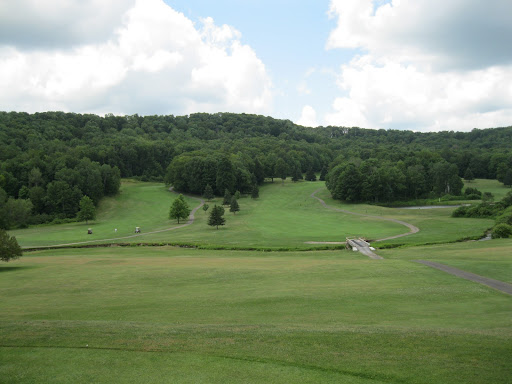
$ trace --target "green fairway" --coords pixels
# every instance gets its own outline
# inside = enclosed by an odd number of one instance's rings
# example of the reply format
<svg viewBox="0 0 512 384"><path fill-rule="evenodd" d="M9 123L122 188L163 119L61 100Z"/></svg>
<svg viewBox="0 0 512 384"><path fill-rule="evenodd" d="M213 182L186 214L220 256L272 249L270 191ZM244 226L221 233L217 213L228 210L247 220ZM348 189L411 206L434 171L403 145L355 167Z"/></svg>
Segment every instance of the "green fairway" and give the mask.
<svg viewBox="0 0 512 384"><path fill-rule="evenodd" d="M409 261L408 249L384 251L386 260L374 261L349 251L279 252L212 251L166 247L110 248L49 250L27 253L18 261L0 266L0 381L8 383L107 383L116 382L139 383L240 383L319 383L509 383L512 339L512 316L511 297L488 288ZM465 243L436 250L426 246L418 255L456 261L469 249ZM478 243L480 256L500 248L499 255L488 260L511 264L510 241Z"/></svg>
<svg viewBox="0 0 512 384"><path fill-rule="evenodd" d="M486 230L493 226L495 220L487 219L463 218L452 218L451 213L456 208L416 209L389 208L364 204L344 204L331 198L328 190L324 190L316 195L324 200L330 206L348 210L362 214L369 214L386 218L395 218L412 224L418 227L421 231L411 235L394 239L376 243L375 246L381 246L385 244L403 244L410 245L436 243L445 243L471 237L483 237ZM369 237L371 239L377 239Z"/></svg>
<svg viewBox="0 0 512 384"><path fill-rule="evenodd" d="M99 242L174 242L249 247L306 247L305 242L312 241L323 242L344 241L347 236L365 236L371 238L387 237L409 231L404 226L375 219L358 217L326 210L314 199L309 196L315 191L324 186L324 182L280 183L269 183L260 188L260 199L242 198L239 203L242 210L235 215L226 208L226 225L218 230L206 224L208 215L201 209L196 214L196 220L193 225L183 228L155 233L149 233L179 226L176 221L168 219L169 207L177 194L169 192L162 184L124 182L119 196L104 199L98 210L97 220L88 224L76 223L48 226L42 226L21 230L12 231L22 246L40 246L102 240ZM198 199L186 198L191 208L200 204ZM136 225L142 228L142 236L133 236ZM221 203L220 199L208 203L212 206ZM93 229L93 235L86 234L89 227Z"/></svg>
<svg viewBox="0 0 512 384"><path fill-rule="evenodd" d="M470 182L464 181L465 188L475 188L482 192L491 192L494 196L495 201L501 200L508 192L512 190L510 187L505 187L502 183L497 180L480 179L476 179Z"/></svg>
<svg viewBox="0 0 512 384"><path fill-rule="evenodd" d="M409 228L380 218L394 218L411 223L420 229L419 233L381 243L407 244L412 245L455 241L463 238L483 236L484 232L493 225L493 221L488 219L450 218L453 208L429 210L414 210L387 208L363 204L347 205L331 199L322 182L284 182L268 183L261 187L260 199L240 198L241 211L234 216L226 206L226 225L217 229L206 225L208 213L200 209L193 224L185 227L168 218L169 207L178 194L171 192L161 184L125 181L118 196L104 199L98 209L98 217L94 222L39 226L11 232L23 247L32 247L76 243L155 242L196 244L208 246L283 248L304 248L316 246L305 242L335 242L344 241L346 237L359 236L374 240L407 233ZM357 216L325 209L311 194L318 190L317 196L323 199L331 206L374 217ZM192 209L200 204L199 199L185 198ZM136 226L141 227L142 234L135 237L134 230ZM222 203L218 197L209 206ZM89 227L93 229L93 235L86 234Z"/></svg>

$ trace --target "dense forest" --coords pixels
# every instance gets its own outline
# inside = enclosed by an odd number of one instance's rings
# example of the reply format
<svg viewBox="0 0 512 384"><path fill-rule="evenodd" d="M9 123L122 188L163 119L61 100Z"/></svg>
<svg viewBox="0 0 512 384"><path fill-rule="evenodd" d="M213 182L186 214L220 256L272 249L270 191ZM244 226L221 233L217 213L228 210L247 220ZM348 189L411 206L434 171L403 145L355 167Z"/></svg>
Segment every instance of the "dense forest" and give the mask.
<svg viewBox="0 0 512 384"><path fill-rule="evenodd" d="M419 133L408 131L363 129L355 127L330 127L307 128L282 120L257 115L224 113L210 114L202 113L185 116L103 116L57 112L35 113L0 112L0 228L12 228L58 220L74 219L79 211L79 202L83 196L89 196L97 204L103 196L114 195L119 191L121 177L129 177L147 181L163 181L174 186L180 192L202 194L208 183L218 195L223 195L226 189L232 192L250 193L254 185L277 178L314 179L320 173L335 198L353 202L383 202L461 194L462 177L497 179L511 185L512 171L512 127L491 129L475 129L468 133L457 132Z"/></svg>

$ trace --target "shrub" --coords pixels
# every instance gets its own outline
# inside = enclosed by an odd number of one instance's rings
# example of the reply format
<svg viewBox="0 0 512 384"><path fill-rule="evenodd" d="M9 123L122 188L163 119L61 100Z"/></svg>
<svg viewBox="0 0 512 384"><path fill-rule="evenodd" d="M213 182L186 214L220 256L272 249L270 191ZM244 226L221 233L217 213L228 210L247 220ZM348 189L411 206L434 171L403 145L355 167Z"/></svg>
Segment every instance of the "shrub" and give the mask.
<svg viewBox="0 0 512 384"><path fill-rule="evenodd" d="M507 238L511 236L512 234L512 226L507 224L502 223L504 224L499 224L495 226L493 230L491 235L493 239L498 238Z"/></svg>

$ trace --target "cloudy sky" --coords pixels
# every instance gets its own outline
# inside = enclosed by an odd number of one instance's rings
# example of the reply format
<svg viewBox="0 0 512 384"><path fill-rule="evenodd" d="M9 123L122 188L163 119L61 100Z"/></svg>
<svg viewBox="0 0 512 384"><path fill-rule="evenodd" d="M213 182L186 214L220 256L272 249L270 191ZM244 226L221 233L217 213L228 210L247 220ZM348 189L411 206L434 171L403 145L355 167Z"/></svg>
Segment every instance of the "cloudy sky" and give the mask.
<svg viewBox="0 0 512 384"><path fill-rule="evenodd" d="M0 110L33 112L53 110L103 114L167 114L182 115L197 112L239 112L263 114L309 126L332 125L374 128L409 129L419 131L460 130L512 125L512 1L505 0L215 0L0 0Z"/></svg>

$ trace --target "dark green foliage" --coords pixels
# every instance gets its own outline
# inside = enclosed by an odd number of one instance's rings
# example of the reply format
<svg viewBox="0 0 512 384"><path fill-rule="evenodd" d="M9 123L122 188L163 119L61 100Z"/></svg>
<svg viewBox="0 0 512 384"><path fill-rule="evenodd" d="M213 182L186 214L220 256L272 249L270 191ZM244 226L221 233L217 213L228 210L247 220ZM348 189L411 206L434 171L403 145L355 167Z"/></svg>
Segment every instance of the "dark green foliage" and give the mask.
<svg viewBox="0 0 512 384"><path fill-rule="evenodd" d="M220 160L218 164L216 179L216 187L219 194L226 190L230 191L234 190L235 186L236 178L234 171L233 166L229 158L224 155Z"/></svg>
<svg viewBox="0 0 512 384"><path fill-rule="evenodd" d="M1 221L5 229L23 228L28 226L32 211L33 205L30 200L20 199L16 199L9 197L7 201L3 205L0 205L0 216L2 217Z"/></svg>
<svg viewBox="0 0 512 384"><path fill-rule="evenodd" d="M259 198L259 189L257 185L255 184L252 189L251 194L251 198L256 199L254 198Z"/></svg>
<svg viewBox="0 0 512 384"><path fill-rule="evenodd" d="M495 226L492 231L492 238L507 238L512 236L512 226L508 224L503 223Z"/></svg>
<svg viewBox="0 0 512 384"><path fill-rule="evenodd" d="M468 167L465 172L464 175L464 179L468 181L472 181L474 180L474 176L473 173L469 167Z"/></svg>
<svg viewBox="0 0 512 384"><path fill-rule="evenodd" d="M507 169L507 170L503 179L503 182L505 186L511 187L512 185L512 169Z"/></svg>
<svg viewBox="0 0 512 384"><path fill-rule="evenodd" d="M204 204L202 208L205 213L209 208L209 205L208 204Z"/></svg>
<svg viewBox="0 0 512 384"><path fill-rule="evenodd" d="M207 184L205 188L203 193L203 197L208 201L211 201L214 197L214 195L212 187L211 188L210 184Z"/></svg>
<svg viewBox="0 0 512 384"><path fill-rule="evenodd" d="M494 200L494 195L490 192L484 192L481 198L483 202L493 202Z"/></svg>
<svg viewBox="0 0 512 384"><path fill-rule="evenodd" d="M470 188L466 188L464 192L464 196L468 197L471 196L477 196L477 200L478 199L482 196L482 192L475 188L468 187Z"/></svg>
<svg viewBox="0 0 512 384"><path fill-rule="evenodd" d="M315 174L312 168L309 168L306 174L305 180L306 179L308 181L316 181L317 179Z"/></svg>
<svg viewBox="0 0 512 384"><path fill-rule="evenodd" d="M120 177L135 178L145 181L163 181L174 186L175 191L202 194L208 184L220 196L225 189L251 194L253 184L260 184L267 178L291 176L299 181L294 169L306 170L310 168L329 183L331 192L335 189L339 173L333 169L353 162L361 174L359 197L361 201L380 202L436 197L447 194L459 195L460 178L468 168L476 178L496 178L503 182L512 166L512 127L458 132L424 133L383 129L375 130L329 126L312 129L299 126L287 120L248 114L218 113L214 114L198 113L187 116L104 116L57 112L35 113L0 112L0 186L11 199L32 200L33 208L30 221L37 222L76 217L81 196L88 195L96 203L104 196L114 195L119 189ZM441 162L455 166L458 179L434 167ZM56 186L64 188L61 193ZM55 182L65 183L51 186Z"/></svg>
<svg viewBox="0 0 512 384"><path fill-rule="evenodd" d="M86 221L87 225L89 220L93 220L96 216L96 210L94 204L94 202L87 196L83 196L81 200L80 201L80 210L78 213L78 220L81 221Z"/></svg>
<svg viewBox="0 0 512 384"><path fill-rule="evenodd" d="M185 219L189 217L191 211L182 194L180 194L174 201L170 207L169 216L170 219L177 219L179 225L180 219Z"/></svg>
<svg viewBox="0 0 512 384"><path fill-rule="evenodd" d="M22 250L14 236L9 236L5 230L0 229L0 260L6 262L11 260L16 259L22 256Z"/></svg>
<svg viewBox="0 0 512 384"><path fill-rule="evenodd" d="M328 173L328 171L327 167L324 166L321 171L319 179L321 181L325 181L327 173Z"/></svg>
<svg viewBox="0 0 512 384"><path fill-rule="evenodd" d="M239 198L240 200L241 195L240 191L237 190L234 195L233 197L238 200Z"/></svg>
<svg viewBox="0 0 512 384"><path fill-rule="evenodd" d="M225 219L223 216L225 212L223 207L221 206L214 205L214 206L211 211L208 220L208 225L213 226L215 226L218 230L218 227L224 225L225 223Z"/></svg>
<svg viewBox="0 0 512 384"><path fill-rule="evenodd" d="M233 196L231 200L230 207L230 212L234 212L232 213L236 214L236 212L240 211L240 208L237 200L235 196Z"/></svg>
<svg viewBox="0 0 512 384"><path fill-rule="evenodd" d="M224 205L230 205L231 203L232 196L229 190L227 188L224 193L223 204Z"/></svg>
<svg viewBox="0 0 512 384"><path fill-rule="evenodd" d="M275 166L275 175L280 178L281 178L283 182L284 184L284 180L287 178L288 172L288 166L285 161L281 158L279 158L276 163Z"/></svg>

